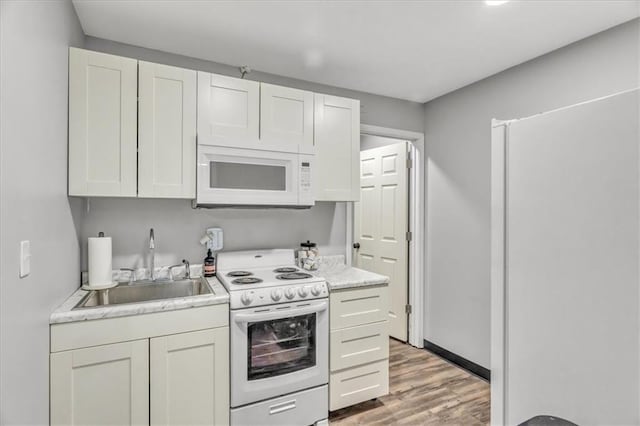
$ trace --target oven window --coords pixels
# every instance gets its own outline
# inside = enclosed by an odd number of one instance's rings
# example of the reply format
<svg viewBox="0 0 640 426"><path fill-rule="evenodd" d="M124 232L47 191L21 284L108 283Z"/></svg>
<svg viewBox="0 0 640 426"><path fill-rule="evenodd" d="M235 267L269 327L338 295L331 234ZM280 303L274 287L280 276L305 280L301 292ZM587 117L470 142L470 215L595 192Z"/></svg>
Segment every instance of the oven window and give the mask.
<svg viewBox="0 0 640 426"><path fill-rule="evenodd" d="M286 166L282 166L226 162L210 161L210 188L229 189L257 190L286 191Z"/></svg>
<svg viewBox="0 0 640 426"><path fill-rule="evenodd" d="M316 313L312 314L248 324L248 380L253 380L272 377L293 372L315 366L316 362L315 334L316 330Z"/></svg>

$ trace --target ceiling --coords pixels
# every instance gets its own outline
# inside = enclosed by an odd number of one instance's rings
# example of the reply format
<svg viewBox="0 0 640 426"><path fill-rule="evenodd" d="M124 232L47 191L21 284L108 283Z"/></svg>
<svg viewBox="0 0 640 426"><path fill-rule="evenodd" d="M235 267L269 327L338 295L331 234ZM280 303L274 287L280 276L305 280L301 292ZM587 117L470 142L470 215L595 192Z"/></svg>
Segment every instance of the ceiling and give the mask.
<svg viewBox="0 0 640 426"><path fill-rule="evenodd" d="M232 65L247 65L257 70L314 82L415 101L424 102L570 43L639 16L639 1L607 1L585 0L571 1L515 0L499 6L489 6L483 1L285 1L73 0L85 34L92 36Z"/></svg>

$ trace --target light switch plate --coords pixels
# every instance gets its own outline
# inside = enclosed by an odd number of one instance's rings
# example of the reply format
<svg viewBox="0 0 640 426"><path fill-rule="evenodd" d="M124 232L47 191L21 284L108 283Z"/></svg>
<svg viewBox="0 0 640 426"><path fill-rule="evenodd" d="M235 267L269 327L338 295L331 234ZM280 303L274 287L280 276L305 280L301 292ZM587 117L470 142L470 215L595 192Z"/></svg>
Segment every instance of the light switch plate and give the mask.
<svg viewBox="0 0 640 426"><path fill-rule="evenodd" d="M30 260L31 256L30 249L30 240L20 241L20 270L19 274L20 278L27 277L30 273Z"/></svg>

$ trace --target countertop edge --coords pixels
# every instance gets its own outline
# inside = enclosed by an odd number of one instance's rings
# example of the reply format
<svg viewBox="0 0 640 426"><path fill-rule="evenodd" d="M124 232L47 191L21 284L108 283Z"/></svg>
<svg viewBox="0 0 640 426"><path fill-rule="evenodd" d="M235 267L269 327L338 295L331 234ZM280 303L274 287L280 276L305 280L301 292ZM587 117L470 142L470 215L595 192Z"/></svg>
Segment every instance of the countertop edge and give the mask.
<svg viewBox="0 0 640 426"><path fill-rule="evenodd" d="M339 265L328 269L317 271L315 274L325 279L330 291L340 290L352 288L357 288L377 286L385 286L389 285L390 279L386 276L354 267L345 265Z"/></svg>

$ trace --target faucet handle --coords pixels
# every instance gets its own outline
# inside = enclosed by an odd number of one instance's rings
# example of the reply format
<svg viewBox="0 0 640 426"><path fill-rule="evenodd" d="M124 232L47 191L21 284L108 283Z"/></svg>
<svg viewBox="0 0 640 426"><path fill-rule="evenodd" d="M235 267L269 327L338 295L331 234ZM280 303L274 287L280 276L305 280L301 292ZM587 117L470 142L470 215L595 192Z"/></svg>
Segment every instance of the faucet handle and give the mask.
<svg viewBox="0 0 640 426"><path fill-rule="evenodd" d="M119 268L120 271L129 271L129 282L127 283L131 284L133 283L135 276L135 269L131 268Z"/></svg>
<svg viewBox="0 0 640 426"><path fill-rule="evenodd" d="M185 276L186 279L191 279L190 270L190 262L185 259L183 259L182 262L185 266L186 271Z"/></svg>
<svg viewBox="0 0 640 426"><path fill-rule="evenodd" d="M173 268L183 267L185 265L181 263L182 264L178 264L172 265L168 267L169 273L169 277L172 282L174 280L173 275L173 271L172 273ZM187 274L188 276L188 271Z"/></svg>

